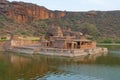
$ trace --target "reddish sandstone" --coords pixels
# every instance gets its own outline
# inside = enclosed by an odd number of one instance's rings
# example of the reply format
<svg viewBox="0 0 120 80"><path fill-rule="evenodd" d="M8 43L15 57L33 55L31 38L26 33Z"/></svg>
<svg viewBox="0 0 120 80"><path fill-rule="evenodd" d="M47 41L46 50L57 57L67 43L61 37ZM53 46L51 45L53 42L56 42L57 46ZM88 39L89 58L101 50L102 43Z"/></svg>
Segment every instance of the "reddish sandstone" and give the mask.
<svg viewBox="0 0 120 80"><path fill-rule="evenodd" d="M65 16L65 12L57 12L51 11L45 8L46 7L38 6L33 4L20 2L19 3L17 2L13 2L11 3L13 7L10 11L9 9L9 15L8 15L10 18L15 20L19 22L20 23L24 23L29 22L34 20L45 19L57 18L64 17Z"/></svg>
<svg viewBox="0 0 120 80"><path fill-rule="evenodd" d="M1 4L0 7L0 13L5 15L9 17L9 18L14 20L18 22L19 23L25 23L30 22L35 20L44 19L45 19L60 18L65 16L66 14L66 12L58 11L53 11L49 10L46 8L42 6L35 5L35 4L20 2L14 2L16 1L12 2L8 2L5 0L1 0L0 3Z"/></svg>

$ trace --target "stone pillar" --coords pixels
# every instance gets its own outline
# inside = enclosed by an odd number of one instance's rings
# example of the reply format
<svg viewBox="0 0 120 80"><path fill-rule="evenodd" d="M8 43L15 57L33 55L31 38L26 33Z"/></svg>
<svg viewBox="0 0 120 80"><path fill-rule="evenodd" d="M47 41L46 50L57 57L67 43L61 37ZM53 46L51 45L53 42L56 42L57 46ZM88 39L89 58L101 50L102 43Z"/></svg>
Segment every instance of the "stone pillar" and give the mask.
<svg viewBox="0 0 120 80"><path fill-rule="evenodd" d="M77 47L77 43L75 43L74 46L75 50Z"/></svg>
<svg viewBox="0 0 120 80"><path fill-rule="evenodd" d="M74 43L71 43L71 49L74 49Z"/></svg>
<svg viewBox="0 0 120 80"><path fill-rule="evenodd" d="M67 44L65 42L64 48L67 49Z"/></svg>

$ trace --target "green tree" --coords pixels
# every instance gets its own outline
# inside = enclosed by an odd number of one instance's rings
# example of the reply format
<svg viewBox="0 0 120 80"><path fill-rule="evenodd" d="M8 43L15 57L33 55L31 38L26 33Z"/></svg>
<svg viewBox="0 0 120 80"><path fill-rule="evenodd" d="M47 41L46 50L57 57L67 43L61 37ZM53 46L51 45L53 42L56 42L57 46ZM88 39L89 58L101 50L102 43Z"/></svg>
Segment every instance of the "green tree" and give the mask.
<svg viewBox="0 0 120 80"><path fill-rule="evenodd" d="M82 23L79 27L80 31L84 33L85 34L91 35L94 36L98 36L99 34L99 32L97 28L94 24L92 24L85 22L86 23Z"/></svg>
<svg viewBox="0 0 120 80"><path fill-rule="evenodd" d="M101 42L104 43L112 43L114 41L110 38L106 38Z"/></svg>

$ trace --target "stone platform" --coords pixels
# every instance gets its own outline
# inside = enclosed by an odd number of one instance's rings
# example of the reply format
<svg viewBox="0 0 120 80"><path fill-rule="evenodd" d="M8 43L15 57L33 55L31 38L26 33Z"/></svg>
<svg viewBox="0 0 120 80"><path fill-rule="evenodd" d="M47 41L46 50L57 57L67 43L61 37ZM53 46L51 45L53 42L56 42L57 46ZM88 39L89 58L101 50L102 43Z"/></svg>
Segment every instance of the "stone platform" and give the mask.
<svg viewBox="0 0 120 80"><path fill-rule="evenodd" d="M65 49L51 48L44 48L34 47L30 46L32 47L15 47L11 49L10 50L10 51L19 53L34 54L50 55L53 56L61 56L72 57L76 57L85 55L100 54L107 54L108 52L107 48L98 47L91 49Z"/></svg>

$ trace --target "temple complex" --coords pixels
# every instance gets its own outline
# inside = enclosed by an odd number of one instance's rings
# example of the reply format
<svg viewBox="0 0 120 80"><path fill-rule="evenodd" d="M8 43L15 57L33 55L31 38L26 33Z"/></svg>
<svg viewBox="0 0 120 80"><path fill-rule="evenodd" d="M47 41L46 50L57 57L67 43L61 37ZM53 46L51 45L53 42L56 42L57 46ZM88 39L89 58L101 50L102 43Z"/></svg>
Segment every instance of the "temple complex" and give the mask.
<svg viewBox="0 0 120 80"><path fill-rule="evenodd" d="M49 30L49 27L45 36L46 37L41 37L40 44L41 42L41 47L52 48L67 49L85 49L96 48L96 43L97 42L86 39L84 35L80 32L76 32L69 30L71 29L65 30L63 30L59 27L54 27L50 28Z"/></svg>
<svg viewBox="0 0 120 80"><path fill-rule="evenodd" d="M58 56L75 57L88 55L95 54L106 54L108 52L107 48L97 47L96 46L96 42L94 41L88 40L81 32L77 32L73 31L70 29L62 29L59 27L49 27L47 30L45 35L44 36L40 36L39 42L38 40L37 42L29 39L18 36L15 36L10 39L6 44L5 42L5 49L6 51L10 51L19 53L36 54L48 55L57 56Z"/></svg>

